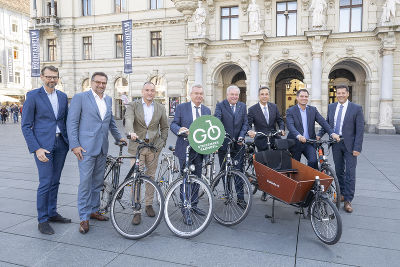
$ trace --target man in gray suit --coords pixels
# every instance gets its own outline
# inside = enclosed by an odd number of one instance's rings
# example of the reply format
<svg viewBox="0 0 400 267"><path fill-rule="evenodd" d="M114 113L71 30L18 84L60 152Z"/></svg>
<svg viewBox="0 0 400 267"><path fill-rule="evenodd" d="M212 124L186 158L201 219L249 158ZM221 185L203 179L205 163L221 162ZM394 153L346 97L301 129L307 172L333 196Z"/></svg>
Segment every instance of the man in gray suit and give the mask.
<svg viewBox="0 0 400 267"><path fill-rule="evenodd" d="M142 99L137 101L131 102L127 107L125 115L125 127L127 132L130 133L131 140L142 139L147 143L151 143L157 148L157 152L147 148L145 148L140 151L140 168L146 167L146 174L154 180L155 173L157 168L158 159L160 152L166 143L168 135L168 122L165 109L163 105L154 101L154 99L156 92L155 86L152 82L147 82L143 85L142 92ZM154 188L152 187L147 187L145 194L145 212L150 217L154 217L155 213L153 208ZM138 144L135 142L130 141L128 150L131 154L136 155ZM131 224L137 225L141 223L141 213L135 213Z"/></svg>
<svg viewBox="0 0 400 267"><path fill-rule="evenodd" d="M91 82L91 90L77 94L72 98L67 120L67 130L69 138L69 146L78 159L78 163L80 175L80 182L78 190L78 208L80 219L80 226L79 230L83 235L89 231L89 218L101 221L107 221L108 217L104 216L99 213L100 197L100 193L102 186L109 141L108 140L108 131L110 131L116 141L127 141L121 137L112 114L112 99L104 93L107 83L108 78L106 74L102 72L96 72L92 75Z"/></svg>

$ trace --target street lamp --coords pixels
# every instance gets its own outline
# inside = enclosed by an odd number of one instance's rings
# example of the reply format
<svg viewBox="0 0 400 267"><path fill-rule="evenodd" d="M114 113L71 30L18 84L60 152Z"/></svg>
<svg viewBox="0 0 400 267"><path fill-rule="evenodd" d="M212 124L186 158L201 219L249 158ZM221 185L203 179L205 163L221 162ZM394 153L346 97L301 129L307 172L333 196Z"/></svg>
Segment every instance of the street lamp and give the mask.
<svg viewBox="0 0 400 267"><path fill-rule="evenodd" d="M289 91L291 86L291 81L290 80L286 80L285 83L285 87L287 91Z"/></svg>

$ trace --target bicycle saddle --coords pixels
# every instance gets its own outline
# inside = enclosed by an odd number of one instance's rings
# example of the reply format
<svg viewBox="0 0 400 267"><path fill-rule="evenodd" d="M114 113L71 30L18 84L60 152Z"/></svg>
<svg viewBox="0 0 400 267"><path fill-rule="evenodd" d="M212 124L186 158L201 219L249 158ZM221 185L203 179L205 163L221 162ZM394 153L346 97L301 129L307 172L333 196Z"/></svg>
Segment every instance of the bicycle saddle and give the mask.
<svg viewBox="0 0 400 267"><path fill-rule="evenodd" d="M168 150L169 149L172 153L173 152L175 151L175 147L173 146L169 146Z"/></svg>

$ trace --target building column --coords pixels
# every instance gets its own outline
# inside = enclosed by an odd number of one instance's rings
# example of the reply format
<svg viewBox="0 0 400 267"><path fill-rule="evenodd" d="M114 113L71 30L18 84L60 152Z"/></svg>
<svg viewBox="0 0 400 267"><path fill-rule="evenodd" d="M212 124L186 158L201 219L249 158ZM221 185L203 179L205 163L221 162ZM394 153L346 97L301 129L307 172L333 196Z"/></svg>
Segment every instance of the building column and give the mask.
<svg viewBox="0 0 400 267"><path fill-rule="evenodd" d="M382 64L381 87L381 93L379 109L379 123L377 129L377 134L395 134L395 128L392 122L392 106L393 98L392 100L393 77L393 50L387 50L382 52Z"/></svg>
<svg viewBox="0 0 400 267"><path fill-rule="evenodd" d="M51 0L51 16L55 16L55 5L54 0Z"/></svg>
<svg viewBox="0 0 400 267"><path fill-rule="evenodd" d="M250 72L251 76L250 85L250 90L249 99L251 102L251 104L253 104L257 102L258 91L259 85L259 57L258 55L256 56L250 56Z"/></svg>
<svg viewBox="0 0 400 267"><path fill-rule="evenodd" d="M203 57L196 57L194 58L195 64L195 84L198 84L202 85L203 83Z"/></svg>
<svg viewBox="0 0 400 267"><path fill-rule="evenodd" d="M322 83L322 53L317 52L312 54L312 80L311 84L312 94L312 104L317 107L318 110L321 111L321 107L322 97L321 99L322 91L322 87L321 89Z"/></svg>

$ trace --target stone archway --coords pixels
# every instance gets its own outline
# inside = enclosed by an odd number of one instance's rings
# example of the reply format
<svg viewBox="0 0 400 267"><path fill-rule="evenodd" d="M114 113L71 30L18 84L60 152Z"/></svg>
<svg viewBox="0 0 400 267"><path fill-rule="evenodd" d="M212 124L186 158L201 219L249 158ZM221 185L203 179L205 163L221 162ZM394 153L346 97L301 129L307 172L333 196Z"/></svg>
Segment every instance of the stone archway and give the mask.
<svg viewBox="0 0 400 267"><path fill-rule="evenodd" d="M247 77L245 72L242 67L236 64L232 63L228 63L221 66L215 73L213 81L214 86L213 90L214 94L214 101L213 106L218 102L220 102L226 98L226 89L228 86L233 84L238 86L240 89L240 97L239 101L246 103L247 101L246 93L247 89Z"/></svg>

